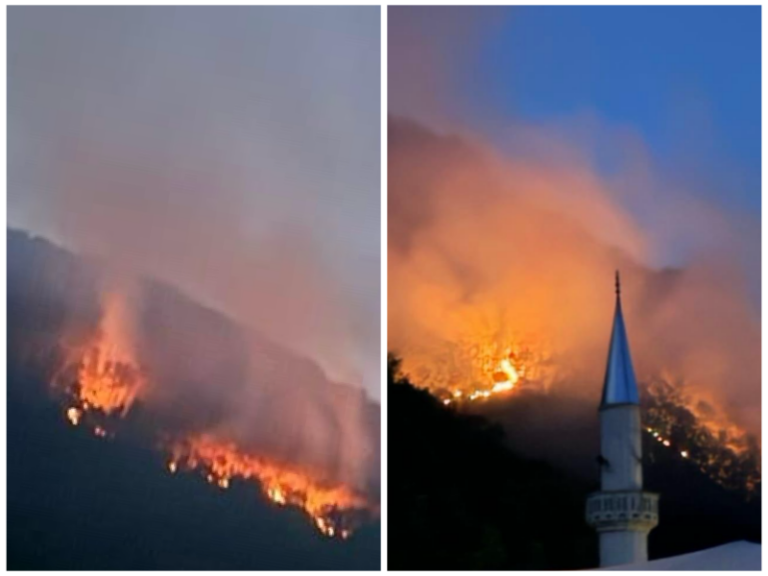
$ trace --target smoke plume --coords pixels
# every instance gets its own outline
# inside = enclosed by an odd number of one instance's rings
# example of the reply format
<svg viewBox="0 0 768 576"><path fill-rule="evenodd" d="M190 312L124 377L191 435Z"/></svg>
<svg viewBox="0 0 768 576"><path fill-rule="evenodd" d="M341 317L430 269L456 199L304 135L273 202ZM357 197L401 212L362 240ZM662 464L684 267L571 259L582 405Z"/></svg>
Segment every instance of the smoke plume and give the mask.
<svg viewBox="0 0 768 576"><path fill-rule="evenodd" d="M9 45L9 223L49 238L77 252L109 259L111 267L168 281L200 301L316 360L332 378L364 387L368 394L378 399L380 374L379 323L379 69L378 11L373 8L268 8L21 8L11 11Z"/></svg>
<svg viewBox="0 0 768 576"><path fill-rule="evenodd" d="M95 329L107 350L120 349L119 357L94 354L88 365L99 385L115 384L126 370L139 370L146 383L135 402L151 430L186 437L208 433L246 453L304 467L375 498L378 487L378 406L380 371L379 8L230 8L118 7L114 8L17 8L9 15L9 223L100 262L106 279L96 289L101 317ZM188 299L171 295L160 283L178 288ZM82 325L69 326L82 337Z"/></svg>
<svg viewBox="0 0 768 576"><path fill-rule="evenodd" d="M461 360L461 352L493 343L527 345L545 350L555 366L557 391L599 401L614 301L613 271L621 270L624 312L639 380L661 375L690 391L702 412L710 410L756 434L760 428L760 312L750 299L743 261L744 237L757 242L759 228L747 218L732 217L693 195L677 190L653 209L685 234L687 230L706 231L707 241L699 250L692 250L684 266L662 269L653 265L658 237L624 207L634 198L621 195L643 190L638 182L650 182L649 172L625 171L610 179L600 176L580 153L551 153L556 147L544 147L548 155L522 154L502 156L471 132L444 136L406 119L389 118L389 347L403 357L403 368L416 382L446 385L468 373ZM547 131L526 127L525 137L548 139ZM568 152L561 141L559 151Z"/></svg>

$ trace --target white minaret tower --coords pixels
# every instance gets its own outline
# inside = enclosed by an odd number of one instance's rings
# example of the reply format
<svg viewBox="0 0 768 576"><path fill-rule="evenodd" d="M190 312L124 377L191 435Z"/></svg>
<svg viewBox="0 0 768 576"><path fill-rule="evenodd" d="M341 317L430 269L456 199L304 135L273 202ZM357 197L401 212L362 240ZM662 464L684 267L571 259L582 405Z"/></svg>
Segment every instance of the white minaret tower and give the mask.
<svg viewBox="0 0 768 576"><path fill-rule="evenodd" d="M604 567L643 562L647 560L647 535L658 523L658 495L642 491L642 463L641 428L639 399L621 307L619 274L617 270L616 275L616 305L601 403L599 408L601 441L600 446L601 491L590 495L587 500L586 513L587 522L599 532L600 566Z"/></svg>

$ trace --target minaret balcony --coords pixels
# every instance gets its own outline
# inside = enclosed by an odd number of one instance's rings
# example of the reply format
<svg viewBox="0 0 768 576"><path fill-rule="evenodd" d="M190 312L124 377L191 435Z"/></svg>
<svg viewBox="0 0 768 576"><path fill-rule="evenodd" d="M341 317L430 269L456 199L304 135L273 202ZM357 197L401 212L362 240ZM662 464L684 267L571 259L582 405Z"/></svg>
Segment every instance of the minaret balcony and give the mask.
<svg viewBox="0 0 768 576"><path fill-rule="evenodd" d="M648 532L657 525L659 520L658 505L659 495L654 492L630 491L597 492L590 495L587 500L586 509L586 522L600 532L627 530Z"/></svg>

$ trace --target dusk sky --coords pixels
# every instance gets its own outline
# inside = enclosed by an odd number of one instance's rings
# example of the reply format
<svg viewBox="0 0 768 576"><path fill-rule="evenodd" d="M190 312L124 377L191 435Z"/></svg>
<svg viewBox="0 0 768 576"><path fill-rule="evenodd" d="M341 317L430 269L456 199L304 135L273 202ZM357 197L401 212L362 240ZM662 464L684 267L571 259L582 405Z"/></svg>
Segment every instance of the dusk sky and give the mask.
<svg viewBox="0 0 768 576"><path fill-rule="evenodd" d="M380 28L378 7L23 8L10 9L8 51L9 225L38 233L73 250L106 257L115 267L164 279L198 300L318 361L332 379L364 386L371 396L379 397L380 208Z"/></svg>
<svg viewBox="0 0 768 576"><path fill-rule="evenodd" d="M760 361L761 47L760 8L568 7L390 7L388 14L389 193L388 244L388 342L404 359L404 369L437 387L453 385L452 365L443 360L473 353L469 343L549 339L563 366L584 366L584 378L562 378L577 393L600 397L595 386L602 374L615 270L621 269L626 315L640 378L654 376L662 367L678 375L749 431L759 430ZM672 288L648 290L656 278L684 278ZM465 379L478 378L467 360Z"/></svg>
<svg viewBox="0 0 768 576"><path fill-rule="evenodd" d="M710 248L711 225L682 223L675 229L658 214L669 210L664 204L681 195L742 221L738 242L745 266L758 271L750 276L756 294L759 287L759 238L761 159L761 30L760 7L545 7L441 8L394 7L389 9L389 114L408 116L441 131L465 132L489 144L502 154L580 157L601 177L609 179L622 171L643 170L643 192L623 204L657 243L650 260L655 265L683 264L698 250Z"/></svg>

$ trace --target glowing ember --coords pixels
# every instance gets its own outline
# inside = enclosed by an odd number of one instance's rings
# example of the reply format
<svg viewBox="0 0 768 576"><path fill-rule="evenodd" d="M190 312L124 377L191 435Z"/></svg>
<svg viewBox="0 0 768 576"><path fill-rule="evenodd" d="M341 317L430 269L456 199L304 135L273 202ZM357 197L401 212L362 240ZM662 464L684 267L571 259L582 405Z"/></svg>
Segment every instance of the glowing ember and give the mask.
<svg viewBox="0 0 768 576"><path fill-rule="evenodd" d="M67 409L66 414L68 421L74 426L78 425L82 416L82 411L75 407L71 407Z"/></svg>
<svg viewBox="0 0 768 576"><path fill-rule="evenodd" d="M758 439L749 434L729 420L718 411L714 403L694 394L694 390L680 383L672 384L667 378L655 377L645 384L644 417L648 431L658 443L668 448L684 446L679 452L680 456L694 464L705 474L717 483L729 489L744 490L748 494L758 491L761 481L760 447Z"/></svg>
<svg viewBox="0 0 768 576"><path fill-rule="evenodd" d="M220 441L206 434L171 444L170 448L172 459L169 468L172 472L181 467L191 470L200 470L205 476L207 481L226 489L233 478L256 481L268 499L279 506L296 506L309 515L318 529L327 536L347 538L355 526L355 518L367 513L370 508L365 498L342 485L320 481L307 472L263 458L241 452L234 443Z"/></svg>

